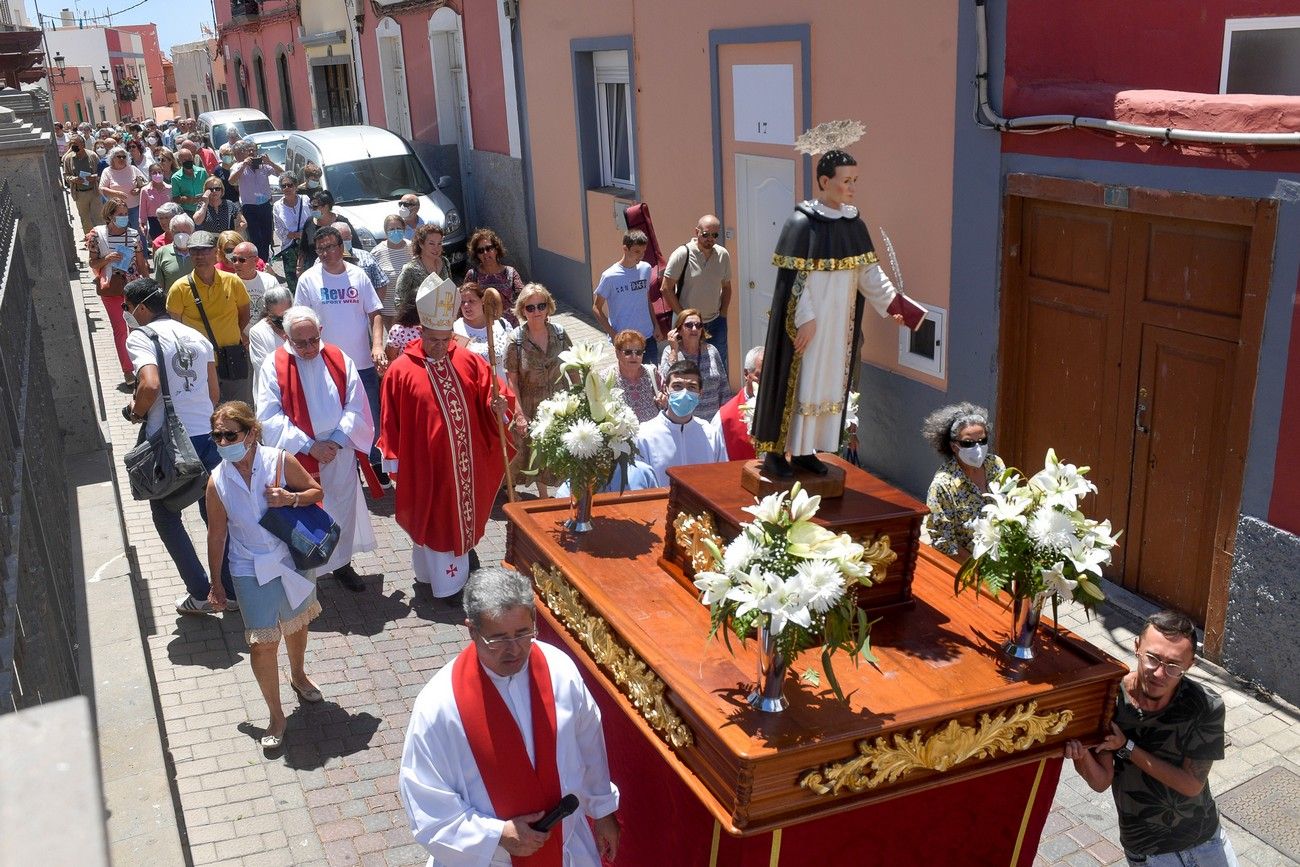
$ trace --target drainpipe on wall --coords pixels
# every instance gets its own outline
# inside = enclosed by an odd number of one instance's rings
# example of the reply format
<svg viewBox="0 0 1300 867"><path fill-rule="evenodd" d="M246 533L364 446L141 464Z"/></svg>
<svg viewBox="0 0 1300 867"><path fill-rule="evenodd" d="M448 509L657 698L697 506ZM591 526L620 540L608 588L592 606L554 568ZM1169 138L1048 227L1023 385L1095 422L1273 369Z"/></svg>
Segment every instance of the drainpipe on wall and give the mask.
<svg viewBox="0 0 1300 867"><path fill-rule="evenodd" d="M1067 114L1038 115L1007 119L990 104L987 15L986 10L987 0L975 0L977 51L977 101L974 118L978 124L1001 132L1029 134L1075 128L1097 129L1114 134L1161 140L1168 143L1179 142L1241 146L1300 146L1300 132L1240 133L1159 127Z"/></svg>

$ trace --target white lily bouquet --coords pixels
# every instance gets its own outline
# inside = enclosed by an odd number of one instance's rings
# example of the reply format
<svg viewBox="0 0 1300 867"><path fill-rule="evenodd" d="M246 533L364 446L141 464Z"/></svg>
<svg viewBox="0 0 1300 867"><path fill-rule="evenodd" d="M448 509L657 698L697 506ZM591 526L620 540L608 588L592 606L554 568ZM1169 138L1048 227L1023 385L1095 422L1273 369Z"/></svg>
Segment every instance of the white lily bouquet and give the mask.
<svg viewBox="0 0 1300 867"><path fill-rule="evenodd" d="M1089 469L1060 461L1052 449L1047 450L1044 469L1026 480L1020 471L1009 467L992 480L980 516L971 523L974 533L973 554L957 573L954 590L982 586L994 595L1005 588L1016 598L1031 600L1036 606L1051 598L1054 617L1061 598L1070 598L1089 609L1105 599L1099 584L1103 565L1109 562L1119 534L1113 533L1109 520L1097 521L1085 517L1079 509L1079 500L1098 489L1085 477Z"/></svg>
<svg viewBox="0 0 1300 867"><path fill-rule="evenodd" d="M837 699L845 699L830 662L835 651L846 651L856 664L859 657L875 663L869 644L870 620L856 602L856 587L872 585L873 566L863 560L865 549L847 534L837 534L811 521L819 509L821 496L810 496L796 483L789 492L775 493L744 509L756 518L742 526L740 534L721 551L706 541L714 558L715 571L697 571L694 582L701 592L700 601L710 608L710 639L721 630L730 650L728 630L744 642L758 627L769 632L781 657L788 662L805 649L821 642L823 667ZM821 681L816 671L808 668L800 678L815 685Z"/></svg>
<svg viewBox="0 0 1300 867"><path fill-rule="evenodd" d="M599 345L584 342L560 354L562 380L567 377L569 384L539 405L529 428L532 441L531 473L543 469L562 479L568 479L573 493L603 487L616 466L627 467L636 455L634 441L639 425L636 415L623 399L622 390L616 386L613 372L602 375L594 369L600 357Z"/></svg>

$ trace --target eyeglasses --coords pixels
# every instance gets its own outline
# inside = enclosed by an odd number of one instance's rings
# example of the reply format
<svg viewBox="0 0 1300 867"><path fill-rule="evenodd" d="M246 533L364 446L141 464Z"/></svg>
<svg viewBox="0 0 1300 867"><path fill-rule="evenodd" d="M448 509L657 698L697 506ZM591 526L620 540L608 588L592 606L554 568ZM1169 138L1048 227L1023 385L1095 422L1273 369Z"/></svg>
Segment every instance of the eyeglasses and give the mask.
<svg viewBox="0 0 1300 867"><path fill-rule="evenodd" d="M1138 652L1139 657L1147 668L1154 672L1162 667L1168 676L1175 679L1180 678L1184 675L1186 670L1183 666L1163 660L1153 654L1146 652Z"/></svg>
<svg viewBox="0 0 1300 867"><path fill-rule="evenodd" d="M644 357L645 349L634 349L628 348L620 350L620 354L625 357Z"/></svg>
<svg viewBox="0 0 1300 867"><path fill-rule="evenodd" d="M965 448L971 448L983 445L987 445L989 440L987 436L977 440L958 440L956 441L959 446Z"/></svg>
<svg viewBox="0 0 1300 867"><path fill-rule="evenodd" d="M531 644L536 638L538 633L535 628L528 632L520 635L488 639L481 636L479 638L485 648L493 650L499 650L503 649L507 646L526 646Z"/></svg>
<svg viewBox="0 0 1300 867"><path fill-rule="evenodd" d="M528 313L546 311L548 308L548 304L544 302L540 303L526 304L522 308Z"/></svg>
<svg viewBox="0 0 1300 867"><path fill-rule="evenodd" d="M250 257L234 256L228 254L231 262L241 264L252 260Z"/></svg>
<svg viewBox="0 0 1300 867"><path fill-rule="evenodd" d="M296 186L293 184L280 184L279 187L282 190L287 190L292 189Z"/></svg>
<svg viewBox="0 0 1300 867"><path fill-rule="evenodd" d="M242 438L247 434L247 430L233 431L224 431L212 430L209 435L212 441L219 444L226 443L232 443Z"/></svg>
<svg viewBox="0 0 1300 867"><path fill-rule="evenodd" d="M318 336L305 339L290 339L289 342L293 347L300 349L306 349L320 344L322 339Z"/></svg>
<svg viewBox="0 0 1300 867"><path fill-rule="evenodd" d="M703 328L702 322L686 322L681 327L688 330L699 330Z"/></svg>
<svg viewBox="0 0 1300 867"><path fill-rule="evenodd" d="M496 248L490 244L486 246L482 246L475 249L476 254L482 255L488 252L494 252Z"/></svg>
<svg viewBox="0 0 1300 867"><path fill-rule="evenodd" d="M323 253L334 249L338 249L342 246L337 243L318 244L315 249L319 253Z"/></svg>
<svg viewBox="0 0 1300 867"><path fill-rule="evenodd" d="M721 233L717 232L712 232L698 231L698 237L705 239L717 239Z"/></svg>

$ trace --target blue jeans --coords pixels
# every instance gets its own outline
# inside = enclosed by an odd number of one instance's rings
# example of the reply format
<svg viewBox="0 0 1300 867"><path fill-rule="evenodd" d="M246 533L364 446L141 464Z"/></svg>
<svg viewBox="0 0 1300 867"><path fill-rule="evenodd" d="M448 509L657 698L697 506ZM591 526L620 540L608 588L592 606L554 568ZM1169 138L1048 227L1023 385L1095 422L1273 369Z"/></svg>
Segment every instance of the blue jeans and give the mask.
<svg viewBox="0 0 1300 867"><path fill-rule="evenodd" d="M204 600L208 597L210 589L209 577L184 526L182 513L167 508L159 501L150 501L151 514L156 531L177 568L188 592L197 599ZM221 462L215 445L208 436L195 436L190 438L204 466L210 472ZM229 598L235 598L233 585L229 571L228 557L223 557L222 582ZM206 502L204 498L199 500L200 514L206 525L207 519Z"/></svg>
<svg viewBox="0 0 1300 867"><path fill-rule="evenodd" d="M380 383L377 368L358 369L358 375L366 391L372 415L377 440L380 427ZM381 461L380 451L372 445L369 457L372 465L378 465Z"/></svg>
<svg viewBox="0 0 1300 867"><path fill-rule="evenodd" d="M709 335L707 342L716 348L719 354L723 370L729 375L728 356L728 331L726 316L720 315L705 325Z"/></svg>
<svg viewBox="0 0 1300 867"><path fill-rule="evenodd" d="M657 339L652 335L645 338L645 347L643 359L644 363L651 364L657 368L659 363L659 349Z"/></svg>
<svg viewBox="0 0 1300 867"><path fill-rule="evenodd" d="M1212 838L1201 844L1180 851L1146 856L1133 855L1126 852L1125 856L1130 867L1239 867L1233 846L1221 825Z"/></svg>
<svg viewBox="0 0 1300 867"><path fill-rule="evenodd" d="M273 234L273 227L272 202L267 202L260 205L255 205L247 203L242 204L242 212L247 222L249 239L257 248L259 257L270 264L270 246Z"/></svg>

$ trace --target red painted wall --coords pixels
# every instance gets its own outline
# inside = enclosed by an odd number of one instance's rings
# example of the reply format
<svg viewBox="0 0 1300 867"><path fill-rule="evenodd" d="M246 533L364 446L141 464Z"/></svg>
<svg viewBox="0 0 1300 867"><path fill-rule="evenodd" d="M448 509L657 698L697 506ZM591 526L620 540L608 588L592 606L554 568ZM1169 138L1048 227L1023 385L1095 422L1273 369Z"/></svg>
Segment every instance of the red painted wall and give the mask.
<svg viewBox="0 0 1300 867"><path fill-rule="evenodd" d="M279 75L278 54L281 45L287 47L296 44L299 19L293 17L252 24L240 29L226 31L222 40L223 46L228 46L230 59L226 68L231 107L260 108L254 59L257 50L261 52L266 85L267 103L265 112L277 128L285 128ZM292 54L287 54L290 90L294 111L295 129L311 129L315 126L308 84L308 73L304 51L298 46ZM239 88L234 76L236 56L248 70L248 105L239 107Z"/></svg>
<svg viewBox="0 0 1300 867"><path fill-rule="evenodd" d="M1039 0L1009 0L1006 29L1006 61L1002 113L1008 117L1036 114L1068 113L1156 125L1197 126L1232 131L1285 128L1300 130L1300 99L1279 97L1235 99L1216 96L1199 103L1165 91L1218 94L1226 19L1300 14L1300 0L1148 0L1138 3L1115 0L1090 0L1086 3L1044 3ZM1300 152L1172 146L1080 131L1034 136L1004 135L1003 151L1076 158L1114 160L1153 164L1300 172Z"/></svg>
<svg viewBox="0 0 1300 867"><path fill-rule="evenodd" d="M118 29L132 32L139 35L145 59L151 102L156 107L165 107L170 105L165 82L163 67L163 57L158 39L156 25L152 24L121 26Z"/></svg>
<svg viewBox="0 0 1300 867"><path fill-rule="evenodd" d="M466 0L463 29L475 149L504 154L509 154L509 145L502 71L501 41L497 12L497 0Z"/></svg>

